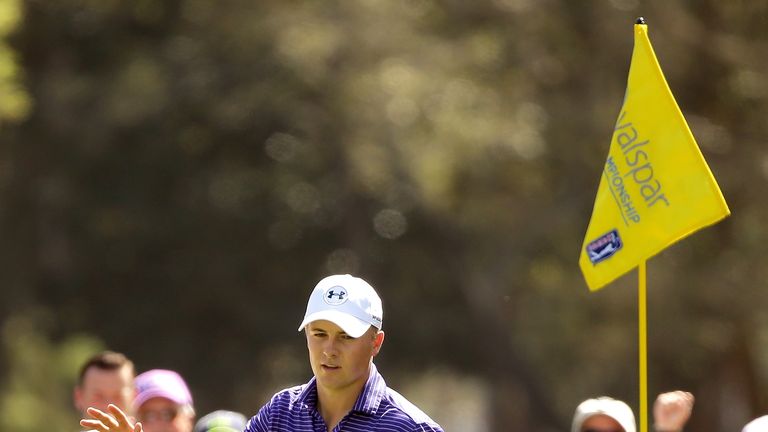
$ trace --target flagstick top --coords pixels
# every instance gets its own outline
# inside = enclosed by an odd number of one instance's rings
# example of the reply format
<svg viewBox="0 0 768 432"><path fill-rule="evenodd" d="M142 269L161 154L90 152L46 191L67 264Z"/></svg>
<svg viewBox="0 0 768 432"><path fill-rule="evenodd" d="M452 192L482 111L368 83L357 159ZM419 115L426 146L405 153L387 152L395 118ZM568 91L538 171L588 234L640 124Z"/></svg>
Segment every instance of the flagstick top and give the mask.
<svg viewBox="0 0 768 432"><path fill-rule="evenodd" d="M635 24L647 25L645 24L647 24L644 17L638 17L635 22Z"/></svg>

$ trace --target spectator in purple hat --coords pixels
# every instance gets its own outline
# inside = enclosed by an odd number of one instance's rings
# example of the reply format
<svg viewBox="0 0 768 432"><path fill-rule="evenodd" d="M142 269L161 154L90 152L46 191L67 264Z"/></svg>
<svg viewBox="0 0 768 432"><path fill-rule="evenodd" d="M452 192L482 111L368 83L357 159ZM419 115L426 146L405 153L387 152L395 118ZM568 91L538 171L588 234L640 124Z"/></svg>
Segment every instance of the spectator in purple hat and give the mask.
<svg viewBox="0 0 768 432"><path fill-rule="evenodd" d="M133 404L137 419L141 422L145 432L191 432L194 425L195 415L192 396L185 382L179 374L173 371L160 369L154 369L137 376L135 382L137 394Z"/></svg>
<svg viewBox="0 0 768 432"><path fill-rule="evenodd" d="M107 412L91 407L86 411L93 419L84 419L79 423L84 427L102 432L192 432L195 420L195 413L191 394L183 378L177 372L161 369L154 369L136 376L135 385L137 393L133 403L133 407L138 422L134 424L131 420L121 409L114 405L108 405Z"/></svg>

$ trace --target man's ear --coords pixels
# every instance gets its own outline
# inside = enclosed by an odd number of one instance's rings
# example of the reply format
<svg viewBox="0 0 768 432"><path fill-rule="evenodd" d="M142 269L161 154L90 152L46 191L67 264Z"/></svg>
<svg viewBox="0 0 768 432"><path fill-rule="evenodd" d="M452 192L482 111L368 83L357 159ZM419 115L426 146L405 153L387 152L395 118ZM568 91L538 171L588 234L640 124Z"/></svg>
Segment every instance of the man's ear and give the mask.
<svg viewBox="0 0 768 432"><path fill-rule="evenodd" d="M77 410L81 412L84 412L85 407L82 407L82 392L79 386L75 386L73 390L73 399L74 405Z"/></svg>
<svg viewBox="0 0 768 432"><path fill-rule="evenodd" d="M385 332L380 330L375 334L373 344L373 356L376 356L379 352L385 338Z"/></svg>

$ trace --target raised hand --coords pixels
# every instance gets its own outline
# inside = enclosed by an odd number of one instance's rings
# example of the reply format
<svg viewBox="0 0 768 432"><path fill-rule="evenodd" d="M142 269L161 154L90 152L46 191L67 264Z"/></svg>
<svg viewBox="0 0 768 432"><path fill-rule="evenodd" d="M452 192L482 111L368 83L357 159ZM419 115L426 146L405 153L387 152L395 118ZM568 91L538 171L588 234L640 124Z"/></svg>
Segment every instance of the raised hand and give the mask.
<svg viewBox="0 0 768 432"><path fill-rule="evenodd" d="M87 409L87 413L93 419L81 419L80 425L88 429L87 432L143 432L142 424L138 422L134 424L125 413L115 405L111 404L107 407L108 413L92 407Z"/></svg>
<svg viewBox="0 0 768 432"><path fill-rule="evenodd" d="M654 427L657 432L676 432L681 431L691 415L693 405L694 401L694 397L691 393L683 391L674 391L672 392L659 394L654 404L653 410L654 422Z"/></svg>

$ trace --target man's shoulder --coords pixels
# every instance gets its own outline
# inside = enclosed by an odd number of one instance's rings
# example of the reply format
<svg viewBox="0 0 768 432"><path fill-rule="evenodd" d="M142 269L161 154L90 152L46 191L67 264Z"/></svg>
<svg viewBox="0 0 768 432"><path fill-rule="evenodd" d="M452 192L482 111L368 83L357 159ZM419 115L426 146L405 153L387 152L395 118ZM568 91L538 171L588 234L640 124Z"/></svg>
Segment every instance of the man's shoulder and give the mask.
<svg viewBox="0 0 768 432"><path fill-rule="evenodd" d="M291 407L298 402L302 403L306 397L306 391L309 384L305 383L297 386L286 388L274 394L269 403L287 407Z"/></svg>
<svg viewBox="0 0 768 432"><path fill-rule="evenodd" d="M308 404L306 390L309 383L301 385L287 388L275 393L269 401L261 407L257 414L250 419L246 428L246 432L256 432L278 430L283 422L294 423L299 419L303 419L307 410L300 409Z"/></svg>
<svg viewBox="0 0 768 432"><path fill-rule="evenodd" d="M419 426L424 431L442 431L441 427L425 413L419 408L399 393L391 388L387 387L385 401L385 405L379 408L384 408L383 418L391 417L390 418L413 423L413 426Z"/></svg>

